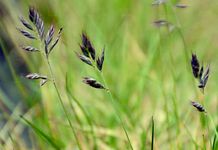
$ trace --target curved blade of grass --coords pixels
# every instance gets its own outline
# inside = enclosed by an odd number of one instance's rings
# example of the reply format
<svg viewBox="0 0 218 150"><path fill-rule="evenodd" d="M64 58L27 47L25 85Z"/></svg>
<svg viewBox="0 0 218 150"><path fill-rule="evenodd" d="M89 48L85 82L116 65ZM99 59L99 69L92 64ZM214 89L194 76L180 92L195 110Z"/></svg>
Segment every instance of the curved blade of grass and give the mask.
<svg viewBox="0 0 218 150"><path fill-rule="evenodd" d="M212 150L216 150L217 148L217 138L216 133L213 140L212 149Z"/></svg>
<svg viewBox="0 0 218 150"><path fill-rule="evenodd" d="M120 111L116 102L118 101L115 101L114 96L113 96L107 83L102 72L100 72L100 75L102 79L104 84L106 87L107 90L108 88L107 93L109 95L110 99L112 105L116 116L119 120L119 122L121 125L127 139L129 146L131 150L134 150L132 145L131 142L131 141L128 134L126 127L125 127L123 119L121 117ZM96 70L97 72L99 71L97 70Z"/></svg>
<svg viewBox="0 0 218 150"><path fill-rule="evenodd" d="M47 55L44 53L45 60L47 63L48 68L50 73L51 79L52 77L52 82L58 97L58 99L60 103L66 117L69 124L71 128L76 141L77 145L79 149L80 150L82 150L82 146L81 145L75 129L74 128L70 119L70 117L66 108L62 99L60 92L56 83L56 82L52 68L49 60Z"/></svg>
<svg viewBox="0 0 218 150"><path fill-rule="evenodd" d="M80 103L70 91L70 87L69 83L70 83L67 74L66 77L66 87L65 87L67 92L67 96L71 99L73 99L73 100L77 105L80 109L84 115L91 129L91 132L93 137L94 143L94 148L92 149L96 150L98 149L96 136L94 131L93 124L93 123L88 114L81 104Z"/></svg>
<svg viewBox="0 0 218 150"><path fill-rule="evenodd" d="M151 146L151 150L155 149L154 148L154 131L155 133L154 124L154 120L152 115L152 137Z"/></svg>
<svg viewBox="0 0 218 150"><path fill-rule="evenodd" d="M50 137L50 136L45 133L40 129L25 118L22 116L19 117L32 128L35 132L46 140L54 149L59 150L61 149L61 146L57 144L59 142L56 141L54 141L56 140Z"/></svg>
<svg viewBox="0 0 218 150"><path fill-rule="evenodd" d="M213 150L216 149L217 145L217 139L218 135L217 128L213 120L213 119L209 113L207 115L209 120L208 123L210 121L212 123L214 130L215 134L214 132L215 136L213 141L212 148Z"/></svg>

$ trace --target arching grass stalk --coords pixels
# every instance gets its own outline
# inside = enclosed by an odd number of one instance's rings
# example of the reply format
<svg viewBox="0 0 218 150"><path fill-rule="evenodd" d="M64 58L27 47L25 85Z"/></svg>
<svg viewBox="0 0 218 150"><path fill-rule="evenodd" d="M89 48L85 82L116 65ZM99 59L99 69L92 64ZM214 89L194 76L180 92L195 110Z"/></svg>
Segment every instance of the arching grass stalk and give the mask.
<svg viewBox="0 0 218 150"><path fill-rule="evenodd" d="M113 96L107 83L104 77L103 72L101 72L96 69L95 70L99 72L105 86L106 86L107 92L110 98L111 102L112 105L115 112L116 117L119 119L121 126L122 124L123 131L124 131L129 144L130 148L133 150L133 146L132 145L127 131L123 120L122 120L120 112L118 108L117 107L116 102Z"/></svg>
<svg viewBox="0 0 218 150"><path fill-rule="evenodd" d="M94 150L98 150L97 140L96 137L93 126L93 122L90 118L89 114L88 113L83 107L80 103L78 99L71 93L68 83L68 79L66 75L66 87L67 95L69 99L69 100L72 99L76 104L82 112L84 115L91 129L91 133L94 141ZM71 101L69 101L70 102L71 104Z"/></svg>
<svg viewBox="0 0 218 150"><path fill-rule="evenodd" d="M126 136L128 142L131 149L133 150L133 148L129 137L123 121L115 100L110 90L102 72L103 65L104 61L105 48L102 49L101 55L97 57L96 55L96 51L87 35L84 33L82 33L82 43L80 46L81 52L83 53L76 53L79 59L86 64L93 67L96 73L99 73L102 80L103 80L103 84L102 84L95 79L87 76L83 78L83 82L93 88L100 89L106 91L110 97L111 103L115 112L115 114L121 124Z"/></svg>
<svg viewBox="0 0 218 150"><path fill-rule="evenodd" d="M75 138L77 144L79 149L81 150L82 148L78 138L76 134L76 132L73 126L71 121L70 120L69 114L68 113L64 105L64 103L61 96L59 91L55 80L53 71L49 60L48 57L45 57L45 59L47 63L49 69L50 75L52 79L52 83L53 83L55 89L58 96L59 101L63 109L64 113L71 128Z"/></svg>
<svg viewBox="0 0 218 150"><path fill-rule="evenodd" d="M188 49L184 36L182 32L180 20L178 18L176 12L174 8L174 6L171 1L168 1L168 3L170 6L173 12L172 14L173 14L176 21L176 28L178 32L178 33L180 36L182 40L184 48L185 56L187 63L187 67L189 64L188 65L189 60L189 56ZM164 4L165 13L167 14L167 6L168 5Z"/></svg>
<svg viewBox="0 0 218 150"><path fill-rule="evenodd" d="M70 118L66 109L55 80L54 75L49 59L50 54L59 41L61 36L62 30L62 28L60 28L56 37L54 36L55 30L54 25L51 25L47 32L47 34L45 34L45 30L44 23L36 9L30 6L29 11L29 20L32 22L30 23L22 17L20 17L20 21L25 29L19 28L18 29L19 32L25 37L31 40L38 40L40 45L37 49L37 47L29 46L22 46L23 50L27 51L28 52L36 52L40 51L48 67L49 73L50 71L50 75L48 78L47 76L36 73L31 73L26 75L25 77L30 80L40 80L40 86L42 86L48 82L49 81L51 81L53 85L58 96L58 99L63 109L64 113L71 128L77 144L79 149L82 149L78 138L76 134L76 132L70 120Z"/></svg>

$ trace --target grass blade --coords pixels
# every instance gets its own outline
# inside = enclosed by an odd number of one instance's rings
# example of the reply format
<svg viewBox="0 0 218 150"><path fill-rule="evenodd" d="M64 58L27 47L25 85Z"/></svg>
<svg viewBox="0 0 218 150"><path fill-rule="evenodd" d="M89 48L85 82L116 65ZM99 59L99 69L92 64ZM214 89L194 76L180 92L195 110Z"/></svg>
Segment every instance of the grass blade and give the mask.
<svg viewBox="0 0 218 150"><path fill-rule="evenodd" d="M58 142L53 139L53 138L46 134L40 129L33 124L25 118L22 116L20 116L22 120L32 128L35 132L46 140L54 149L59 150L62 148L56 143Z"/></svg>
<svg viewBox="0 0 218 150"><path fill-rule="evenodd" d="M216 133L213 140L212 149L212 150L216 150L217 148L217 138Z"/></svg>
<svg viewBox="0 0 218 150"><path fill-rule="evenodd" d="M76 104L82 112L84 115L91 129L91 132L93 137L94 143L94 148L92 149L96 150L98 149L97 140L94 130L93 125L94 124L90 117L88 112L87 112L76 98L71 92L69 83L70 83L68 75L66 75L66 88L65 86L67 93L67 97L68 95L69 99L72 99Z"/></svg>
<svg viewBox="0 0 218 150"><path fill-rule="evenodd" d="M154 148L154 131L155 133L154 124L154 120L152 115L152 137L151 146L151 150L155 149Z"/></svg>

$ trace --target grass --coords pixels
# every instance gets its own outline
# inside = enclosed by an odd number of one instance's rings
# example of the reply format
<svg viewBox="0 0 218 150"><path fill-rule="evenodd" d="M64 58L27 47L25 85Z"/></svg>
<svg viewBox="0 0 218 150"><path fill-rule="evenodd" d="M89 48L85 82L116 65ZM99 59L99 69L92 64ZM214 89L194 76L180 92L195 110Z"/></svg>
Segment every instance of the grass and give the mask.
<svg viewBox="0 0 218 150"><path fill-rule="evenodd" d="M14 88L18 90L21 98L16 104L11 100L14 93L12 87L0 88L0 110L2 114L1 122L6 121L6 126L0 129L1 149L9 150L14 149L49 149L132 149L136 150L157 149L217 149L217 91L218 87L216 83L218 79L216 67L218 63L217 58L217 29L216 2L212 3L208 1L200 2L192 1L186 3L189 7L182 9L173 7L177 1L171 0L161 6L152 6L152 1L142 0L132 1L112 0L108 1L94 0L76 0L54 1L50 0L44 1L22 0L18 5L11 1L3 2L10 15L0 21L1 27L14 45L13 52L9 52L9 48L1 33L0 42L10 71L7 75L0 68L0 77L4 85L9 82L4 76L12 76ZM54 24L55 28L63 27L63 33L58 44L49 56L49 70L43 57L38 54L26 52L20 48L20 44L37 46L38 42L33 42L21 36L15 27L22 27L19 21L19 14L26 18L29 5L34 6L39 12L45 23L46 32L50 24ZM81 34L84 30L91 40L97 54L101 56L101 50L105 45L105 55L103 69L103 74L80 61L74 53L80 51ZM198 81L193 78L190 62L192 52L198 55L200 63L210 64L210 74L208 82L205 88L204 95L198 88ZM18 60L27 66L30 72L35 72L48 75L50 70L55 78L54 86L50 81L42 87L39 86L37 81L30 81L23 78L17 66ZM110 89L109 92L92 88L82 83L82 77L89 75ZM164 19L175 25L174 31L170 31L165 27L158 28L154 27L153 22L159 19ZM191 106L190 101L196 101L203 105L208 114L201 113Z"/></svg>

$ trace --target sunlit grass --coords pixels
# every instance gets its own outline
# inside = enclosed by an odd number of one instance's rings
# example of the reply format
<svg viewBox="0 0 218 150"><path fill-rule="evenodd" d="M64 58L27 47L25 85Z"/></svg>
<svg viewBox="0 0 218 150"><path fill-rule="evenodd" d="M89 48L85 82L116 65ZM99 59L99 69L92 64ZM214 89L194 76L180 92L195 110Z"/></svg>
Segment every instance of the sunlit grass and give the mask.
<svg viewBox="0 0 218 150"><path fill-rule="evenodd" d="M25 40L15 28L21 26L18 17L27 14L29 5L34 6L40 13L45 22L46 30L52 22L57 27L63 27L63 33L60 42L52 52L49 57L56 83L66 111L69 115L69 120L73 123L71 128L68 123L67 118L58 100L57 92L51 82L41 87L36 82L25 80L15 66L16 61L12 59L11 54L6 54L7 48L3 49L7 57L14 83L23 97L18 104L11 103L10 99L4 91L0 89L0 101L14 113L9 113L0 108L7 123L0 131L1 149L39 149L78 149L78 144L71 129L75 129L75 134L80 144L82 149L126 149L130 148L121 124L114 112L114 108L110 101L110 95L105 91L94 89L82 83L82 77L89 75L104 84L103 78L91 67L81 62L75 55L75 51L80 51L81 34L84 30L89 36L99 56L104 45L105 47L105 60L103 68L104 78L106 80L117 109L127 131L133 149L216 149L217 138L215 130L217 123L217 91L218 87L216 83L218 79L217 72L217 35L217 2L212 3L208 1L200 2L193 1L183 2L189 6L184 9L175 8L176 1L169 1L165 4L157 6L152 6L152 1L143 0L133 1L111 0L107 1L95 0L47 0L31 1L23 0L18 5L11 1L4 2L9 12L9 19L1 20L1 26L12 40L16 47L16 53L26 64L31 72L38 72L49 75L45 61L39 54L27 53L20 48L20 43L37 45L37 43ZM198 88L198 83L193 77L190 62L192 52L197 54L201 63L211 64L211 73L204 94ZM164 19L170 22L176 27L170 32L167 27L156 28L152 23L159 19ZM208 113L202 114L195 110L189 102L193 100L203 104ZM25 128L29 129L22 137ZM31 147L26 146L29 140ZM21 114L25 119L19 118Z"/></svg>

